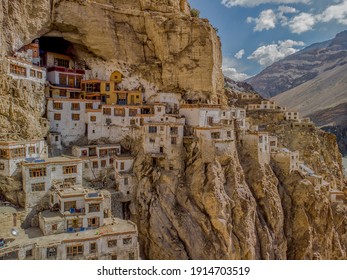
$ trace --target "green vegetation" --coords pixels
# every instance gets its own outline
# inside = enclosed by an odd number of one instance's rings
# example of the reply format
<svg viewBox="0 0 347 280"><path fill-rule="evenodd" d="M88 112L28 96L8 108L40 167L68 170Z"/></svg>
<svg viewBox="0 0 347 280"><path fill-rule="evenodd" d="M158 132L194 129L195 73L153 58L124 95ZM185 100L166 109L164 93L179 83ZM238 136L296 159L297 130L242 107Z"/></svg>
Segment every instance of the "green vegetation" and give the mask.
<svg viewBox="0 0 347 280"><path fill-rule="evenodd" d="M200 15L200 11L197 9L191 9L191 13L190 11L192 17L199 17Z"/></svg>

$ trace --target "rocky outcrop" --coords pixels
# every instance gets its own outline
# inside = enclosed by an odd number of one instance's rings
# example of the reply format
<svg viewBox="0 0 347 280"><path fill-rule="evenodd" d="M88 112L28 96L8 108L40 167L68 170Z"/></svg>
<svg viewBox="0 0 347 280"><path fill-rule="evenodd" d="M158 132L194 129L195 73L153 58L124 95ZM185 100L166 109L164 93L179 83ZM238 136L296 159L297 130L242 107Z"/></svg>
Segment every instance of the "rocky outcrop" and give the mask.
<svg viewBox="0 0 347 280"><path fill-rule="evenodd" d="M205 20L191 17L189 6L186 0L177 0L155 1L142 0L84 1L42 0L38 1L2 1L3 11L0 16L3 31L1 42L5 53L13 51L41 36L54 36L61 37L73 43L79 58L87 61L90 68L98 70L100 78L106 78L116 69L135 77L137 81L137 86L142 85L148 88L153 87L159 90L177 90L190 93L193 99L193 93L199 93L202 98L212 98L221 93L223 86L223 78L221 70L221 60L220 41L211 25ZM102 63L104 67L96 67Z"/></svg>
<svg viewBox="0 0 347 280"><path fill-rule="evenodd" d="M44 137L49 129L47 120L42 117L45 112L45 104L44 85L34 82L23 80L15 80L1 72L0 74L0 95L1 99L0 110L0 140L7 140L38 139Z"/></svg>

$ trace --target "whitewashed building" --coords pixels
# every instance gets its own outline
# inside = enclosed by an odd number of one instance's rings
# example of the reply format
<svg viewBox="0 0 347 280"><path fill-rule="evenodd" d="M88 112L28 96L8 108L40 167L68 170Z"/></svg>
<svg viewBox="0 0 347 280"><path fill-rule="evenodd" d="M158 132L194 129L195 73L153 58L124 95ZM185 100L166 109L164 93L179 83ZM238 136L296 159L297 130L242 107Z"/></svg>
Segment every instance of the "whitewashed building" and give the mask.
<svg viewBox="0 0 347 280"><path fill-rule="evenodd" d="M122 154L124 155L117 155L114 160L114 165L116 184L116 189L120 194L118 200L123 202L131 200L134 193L134 189L136 184L135 177L133 171L133 166L135 158L130 155Z"/></svg>
<svg viewBox="0 0 347 280"><path fill-rule="evenodd" d="M182 95L177 93L166 93L160 92L155 95L151 96L147 101L148 104L161 103L167 104L166 105L166 113L169 114L178 114L179 112L180 104L182 101Z"/></svg>
<svg viewBox="0 0 347 280"><path fill-rule="evenodd" d="M256 93L240 93L239 95L242 101L243 100L248 100L259 99L260 97L260 95Z"/></svg>
<svg viewBox="0 0 347 280"><path fill-rule="evenodd" d="M87 136L86 117L86 111L90 109L94 110L99 108L98 107L101 101L93 100L61 99L57 98L48 98L47 103L47 118L49 119L51 130L51 132L60 133L61 137L61 141L62 145L68 146L70 145L82 137Z"/></svg>
<svg viewBox="0 0 347 280"><path fill-rule="evenodd" d="M44 84L46 81L46 69L32 64L32 63L24 59L11 57L6 57L0 61L4 70L4 72L13 78L17 80L24 79L30 81L39 83Z"/></svg>
<svg viewBox="0 0 347 280"><path fill-rule="evenodd" d="M255 110L264 110L281 111L286 111L286 107L282 107L278 105L273 101L269 100L262 100L260 104L250 104L246 106L246 109L250 111Z"/></svg>
<svg viewBox="0 0 347 280"><path fill-rule="evenodd" d="M182 104L180 108L179 113L185 117L186 121L186 125L193 127L204 127L216 125L220 125L221 119L221 113L222 109L220 105L198 104Z"/></svg>
<svg viewBox="0 0 347 280"><path fill-rule="evenodd" d="M276 151L277 151L278 147L278 140L277 136L275 136L271 135L270 137L269 135L269 142L270 152L272 153Z"/></svg>
<svg viewBox="0 0 347 280"><path fill-rule="evenodd" d="M267 132L262 132L256 131L258 132L246 132L242 137L242 144L249 150L251 155L257 157L259 163L265 163L269 164L270 162L270 153L269 136Z"/></svg>
<svg viewBox="0 0 347 280"><path fill-rule="evenodd" d="M95 229L104 225L104 218L109 216L110 214L111 205L105 205L104 197L101 193L94 190L75 185L70 187L65 187L62 185L51 191L50 198L50 210L47 210L40 213L39 218L39 222L40 228L44 235L56 234L66 232L74 232Z"/></svg>
<svg viewBox="0 0 347 280"><path fill-rule="evenodd" d="M115 156L121 154L121 146L118 144L110 144L108 145L100 145L78 146L72 146L72 152L73 156L80 158L83 162L83 168L82 170L83 178L90 180L99 179L101 176L113 174L113 164Z"/></svg>
<svg viewBox="0 0 347 280"><path fill-rule="evenodd" d="M288 120L299 121L299 112L287 111L285 113L285 120Z"/></svg>
<svg viewBox="0 0 347 280"><path fill-rule="evenodd" d="M140 127L144 124L143 118L154 113L152 106L132 105L109 105L103 104L100 109L96 110L92 109L87 110L86 119L87 134L88 140L96 140L100 138L106 138L110 141L115 142L120 142L125 137L129 135L134 137L138 136Z"/></svg>
<svg viewBox="0 0 347 280"><path fill-rule="evenodd" d="M42 199L47 195L52 186L59 182L63 183L82 184L82 160L77 158L64 156L66 157L57 157L45 159L29 159L22 164L22 172L23 188L26 198L26 208L32 208L39 204Z"/></svg>
<svg viewBox="0 0 347 280"><path fill-rule="evenodd" d="M149 154L152 158L154 166L159 166L168 169L176 169L180 167L181 161L180 153L182 153L184 132L185 118L179 115L173 114L165 114L166 104L162 103L156 103L152 106L155 114L143 117L143 122L144 124L142 128L143 138L143 145L144 153ZM165 157L166 161L163 160Z"/></svg>
<svg viewBox="0 0 347 280"><path fill-rule="evenodd" d="M48 156L47 145L43 139L36 139L38 140L23 141L0 142L0 175L5 176L14 176L20 174L21 170L21 163L25 161L25 159L30 158L45 158Z"/></svg>
<svg viewBox="0 0 347 280"><path fill-rule="evenodd" d="M132 222L114 218L104 218L104 225L94 230L88 230L70 233L63 233L44 236L39 228L32 228L27 230L19 229L19 234L11 243L7 244L2 248L0 248L0 260L95 260L136 260L140 258L139 254L138 233L137 226Z"/></svg>

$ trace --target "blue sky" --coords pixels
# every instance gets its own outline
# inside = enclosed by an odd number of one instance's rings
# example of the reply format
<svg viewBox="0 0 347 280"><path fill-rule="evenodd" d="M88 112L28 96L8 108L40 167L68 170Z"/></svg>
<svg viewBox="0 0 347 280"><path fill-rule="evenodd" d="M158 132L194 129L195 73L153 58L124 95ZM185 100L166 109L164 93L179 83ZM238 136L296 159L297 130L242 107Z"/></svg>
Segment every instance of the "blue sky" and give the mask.
<svg viewBox="0 0 347 280"><path fill-rule="evenodd" d="M223 69L225 74L237 80L241 80L258 73L270 64L311 44L331 39L339 32L347 29L347 0L188 0L192 8L200 10L200 17L209 19L212 25L218 29L218 33L221 38L223 55Z"/></svg>

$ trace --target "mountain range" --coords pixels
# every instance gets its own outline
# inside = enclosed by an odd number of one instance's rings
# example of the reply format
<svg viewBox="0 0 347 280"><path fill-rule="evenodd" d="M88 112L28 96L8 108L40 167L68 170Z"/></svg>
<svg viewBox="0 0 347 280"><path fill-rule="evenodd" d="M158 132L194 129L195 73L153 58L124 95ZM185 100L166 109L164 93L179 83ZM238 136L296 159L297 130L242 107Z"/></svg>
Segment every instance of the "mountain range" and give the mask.
<svg viewBox="0 0 347 280"><path fill-rule="evenodd" d="M329 132L333 133L337 136L340 149L343 154L347 154L347 74L347 30L337 34L334 39L312 45L271 65L257 75L247 80L250 85L265 98L271 98L281 105L285 106L291 110L300 112L300 116L308 116L314 121L316 125Z"/></svg>
<svg viewBox="0 0 347 280"><path fill-rule="evenodd" d="M335 38L331 40L314 44L269 66L257 75L245 81L253 86L255 90L259 92L263 97L270 98L299 86L311 80L318 78L337 67L344 66L347 62L347 31L337 34Z"/></svg>

